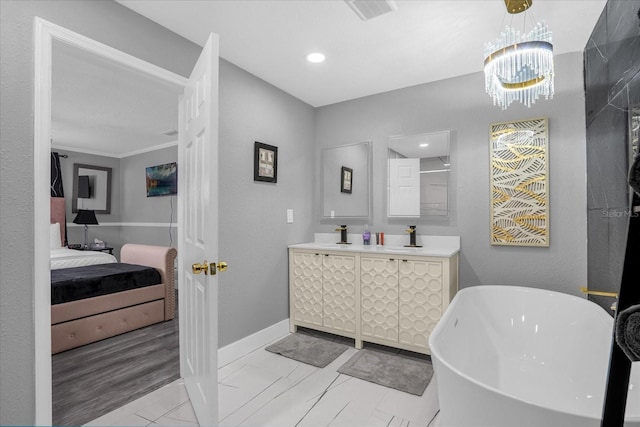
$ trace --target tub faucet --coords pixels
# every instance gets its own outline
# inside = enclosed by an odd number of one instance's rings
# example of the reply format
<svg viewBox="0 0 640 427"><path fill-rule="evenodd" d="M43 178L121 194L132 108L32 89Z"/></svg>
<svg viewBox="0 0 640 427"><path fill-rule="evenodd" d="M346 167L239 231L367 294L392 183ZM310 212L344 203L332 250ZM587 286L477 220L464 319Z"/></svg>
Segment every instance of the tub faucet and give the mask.
<svg viewBox="0 0 640 427"><path fill-rule="evenodd" d="M410 225L408 229L405 230L405 232L409 233L410 241L409 245L404 245L407 247L422 247L416 244L416 226L414 225Z"/></svg>
<svg viewBox="0 0 640 427"><path fill-rule="evenodd" d="M348 244L347 239L347 225L341 225L340 227L335 229L335 231L340 231L340 242L337 243L342 244Z"/></svg>

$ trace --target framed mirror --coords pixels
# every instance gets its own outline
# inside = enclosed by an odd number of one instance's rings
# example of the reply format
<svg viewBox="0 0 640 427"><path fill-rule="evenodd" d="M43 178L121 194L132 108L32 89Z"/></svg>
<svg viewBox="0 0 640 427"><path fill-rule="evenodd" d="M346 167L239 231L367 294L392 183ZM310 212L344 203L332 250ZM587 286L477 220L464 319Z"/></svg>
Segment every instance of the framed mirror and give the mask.
<svg viewBox="0 0 640 427"><path fill-rule="evenodd" d="M80 164L74 164L73 175L72 213L77 213L79 209L94 210L96 214L109 214L111 205L111 185L112 169L107 167L95 166Z"/></svg>
<svg viewBox="0 0 640 427"><path fill-rule="evenodd" d="M414 218L434 216L444 217L449 215L450 132L450 130L404 136L394 136L389 138L388 161L388 177L387 212L389 218Z"/></svg>
<svg viewBox="0 0 640 427"><path fill-rule="evenodd" d="M371 141L353 144L327 148L322 151L322 206L321 219L369 219L372 209L371 166L372 146Z"/></svg>

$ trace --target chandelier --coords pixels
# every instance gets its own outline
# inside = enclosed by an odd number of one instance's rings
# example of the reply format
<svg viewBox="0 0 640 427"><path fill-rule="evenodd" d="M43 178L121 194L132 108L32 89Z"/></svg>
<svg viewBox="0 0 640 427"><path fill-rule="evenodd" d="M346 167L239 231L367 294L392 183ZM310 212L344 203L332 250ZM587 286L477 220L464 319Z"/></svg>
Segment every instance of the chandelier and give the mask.
<svg viewBox="0 0 640 427"><path fill-rule="evenodd" d="M485 43L485 57L484 66L486 91L493 99L494 105L498 105L504 110L514 101L519 101L528 107L543 95L547 99L553 98L554 88L554 71L552 35L545 23L537 23L529 33L522 33L512 27L507 26L495 43ZM523 12L531 6L533 0L504 0L509 13L513 14Z"/></svg>

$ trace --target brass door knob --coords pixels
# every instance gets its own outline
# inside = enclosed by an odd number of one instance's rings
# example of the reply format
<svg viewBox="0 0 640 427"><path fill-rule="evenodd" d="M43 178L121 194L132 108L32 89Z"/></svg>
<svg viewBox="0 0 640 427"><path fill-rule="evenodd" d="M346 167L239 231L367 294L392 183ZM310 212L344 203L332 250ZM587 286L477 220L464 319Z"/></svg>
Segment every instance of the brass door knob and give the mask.
<svg viewBox="0 0 640 427"><path fill-rule="evenodd" d="M220 261L217 266L218 271L223 272L227 271L228 267L228 263L224 261Z"/></svg>
<svg viewBox="0 0 640 427"><path fill-rule="evenodd" d="M217 265L216 263L211 263L209 267L210 267L210 273L211 275L215 275L218 271L223 272L227 271L228 267L228 263L224 261L220 261Z"/></svg>
<svg viewBox="0 0 640 427"><path fill-rule="evenodd" d="M192 271L194 274L198 274L203 273L208 276L208 271L209 265L207 261L205 260L203 264L196 263L192 264Z"/></svg>

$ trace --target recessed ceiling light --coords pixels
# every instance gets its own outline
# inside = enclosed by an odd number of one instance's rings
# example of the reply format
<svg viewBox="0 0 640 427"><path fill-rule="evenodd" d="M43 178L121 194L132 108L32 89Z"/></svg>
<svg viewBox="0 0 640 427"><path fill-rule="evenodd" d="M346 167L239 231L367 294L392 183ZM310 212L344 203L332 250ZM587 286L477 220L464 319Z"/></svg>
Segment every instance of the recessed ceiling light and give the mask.
<svg viewBox="0 0 640 427"><path fill-rule="evenodd" d="M429 144L427 143L423 143L419 145L421 148L425 148L429 146Z"/></svg>
<svg viewBox="0 0 640 427"><path fill-rule="evenodd" d="M325 55L319 52L315 52L308 54L306 57L307 61L313 63L319 63L324 62L325 58Z"/></svg>

